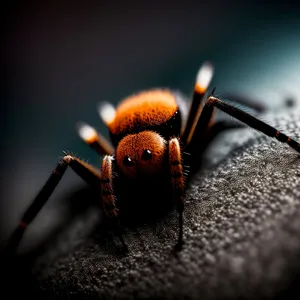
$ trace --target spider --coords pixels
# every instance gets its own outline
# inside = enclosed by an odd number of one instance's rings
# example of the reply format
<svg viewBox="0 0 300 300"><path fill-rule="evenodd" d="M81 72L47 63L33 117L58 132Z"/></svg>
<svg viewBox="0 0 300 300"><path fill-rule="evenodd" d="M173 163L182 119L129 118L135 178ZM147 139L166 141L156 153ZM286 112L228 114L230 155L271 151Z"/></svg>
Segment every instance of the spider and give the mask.
<svg viewBox="0 0 300 300"><path fill-rule="evenodd" d="M214 73L214 66L206 60L200 67L196 79L192 99L188 106L184 105L184 97L181 93L165 88L157 88L143 91L133 94L122 100L116 108L108 102L102 102L98 109L100 117L108 129L111 142L87 124L80 121L77 128L80 137L103 158L100 170L71 154L66 153L64 157L60 160L48 179L30 206L26 211L8 243L6 249L11 253L16 250L27 227L33 220L51 195L63 176L68 166L89 184L99 188L101 196L99 200L107 217L114 225L115 231L127 251L127 245L122 235L120 222L121 216L129 216L132 211L137 215L142 208L148 210L150 203L155 210L160 210L164 204L172 204L176 207L179 218L179 229L177 245L183 245L183 226L184 196L188 180L199 165L199 154L209 140L209 135L219 125L214 120L214 113L216 108L237 119L243 124L251 127L283 143L287 143L293 149L300 153L300 144L283 133L233 105L215 96L213 90L209 96L207 92ZM260 110L253 102L247 105ZM190 173L185 173L191 167Z"/></svg>

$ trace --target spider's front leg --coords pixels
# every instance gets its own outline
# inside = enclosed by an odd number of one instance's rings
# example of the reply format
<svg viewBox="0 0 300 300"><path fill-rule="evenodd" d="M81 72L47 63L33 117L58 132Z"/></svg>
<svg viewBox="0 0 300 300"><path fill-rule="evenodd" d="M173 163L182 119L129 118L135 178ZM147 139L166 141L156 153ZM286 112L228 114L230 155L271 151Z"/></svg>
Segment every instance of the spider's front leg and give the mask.
<svg viewBox="0 0 300 300"><path fill-rule="evenodd" d="M121 228L118 217L118 210L115 203L116 197L114 193L113 178L113 163L114 157L110 155L106 155L103 160L101 170L100 186L101 190L101 196L102 206L105 213L108 218L113 221L114 228L118 236L126 251L129 249L123 238L121 232Z"/></svg>
<svg viewBox="0 0 300 300"><path fill-rule="evenodd" d="M270 137L275 138L282 143L288 144L291 148L300 153L300 143L277 129L260 120L255 117L224 101L212 95L206 100L205 105L202 111L196 127L192 142L196 143L199 138L203 137L204 131L207 129L213 114L215 108L219 109L243 123L256 130L257 130Z"/></svg>
<svg viewBox="0 0 300 300"><path fill-rule="evenodd" d="M29 225L35 218L52 194L65 173L65 172L69 166L83 179L89 184L94 187L98 187L100 179L100 171L96 168L91 165L72 155L67 154L59 161L55 169L53 170L48 179L29 207L25 212L18 225L10 237L3 251L4 257L8 256L13 255L17 248L26 230Z"/></svg>
<svg viewBox="0 0 300 300"><path fill-rule="evenodd" d="M181 151L180 144L178 138L172 138L169 142L169 165L170 175L173 192L173 198L175 202L179 216L179 231L178 242L177 247L181 247L183 243L183 220L184 200L183 198L184 194L185 182L183 170Z"/></svg>

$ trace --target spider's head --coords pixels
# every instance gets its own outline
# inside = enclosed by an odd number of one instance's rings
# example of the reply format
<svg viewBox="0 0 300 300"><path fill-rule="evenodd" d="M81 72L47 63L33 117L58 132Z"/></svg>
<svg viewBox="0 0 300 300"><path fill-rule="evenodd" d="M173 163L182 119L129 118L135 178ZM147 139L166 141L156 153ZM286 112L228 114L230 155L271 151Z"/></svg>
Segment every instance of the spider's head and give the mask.
<svg viewBox="0 0 300 300"><path fill-rule="evenodd" d="M164 163L165 159L166 147L166 143L165 139L155 132L151 131L145 131L135 134L131 134L124 137L119 143L116 149L116 157L117 163L119 167L125 175L131 178L137 178L144 175L153 175L157 174L163 170Z"/></svg>

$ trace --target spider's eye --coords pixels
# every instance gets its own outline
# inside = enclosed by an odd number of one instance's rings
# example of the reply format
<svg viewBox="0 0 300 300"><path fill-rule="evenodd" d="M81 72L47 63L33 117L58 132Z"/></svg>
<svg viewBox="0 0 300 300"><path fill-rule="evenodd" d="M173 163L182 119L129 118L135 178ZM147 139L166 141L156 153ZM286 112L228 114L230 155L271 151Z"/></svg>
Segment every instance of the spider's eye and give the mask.
<svg viewBox="0 0 300 300"><path fill-rule="evenodd" d="M152 158L152 154L150 150L148 149L144 150L144 151L142 155L142 159L148 161L146 160L150 160Z"/></svg>
<svg viewBox="0 0 300 300"><path fill-rule="evenodd" d="M125 156L123 160L123 164L127 167L131 167L135 164L134 163L130 157L129 156Z"/></svg>

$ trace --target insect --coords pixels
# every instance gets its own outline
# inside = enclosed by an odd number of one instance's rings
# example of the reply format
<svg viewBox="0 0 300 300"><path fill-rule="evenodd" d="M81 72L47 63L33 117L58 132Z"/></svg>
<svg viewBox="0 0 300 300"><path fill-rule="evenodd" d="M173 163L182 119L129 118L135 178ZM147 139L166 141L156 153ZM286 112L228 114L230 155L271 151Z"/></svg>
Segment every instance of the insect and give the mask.
<svg viewBox="0 0 300 300"><path fill-rule="evenodd" d="M207 144L209 135L218 124L214 120L215 109L218 109L247 125L283 143L287 143L293 149L300 153L300 144L283 133L242 110L215 96L214 91L207 97L207 91L214 74L214 66L209 62L204 62L200 68L196 78L192 98L188 106L183 106L184 100L181 94L173 90L160 88L143 91L133 94L121 101L117 107L107 102L102 102L99 107L99 115L109 131L110 141L103 136L87 123L78 123L78 132L83 141L103 157L101 170L70 154L66 154L58 163L47 181L23 216L7 245L7 249L11 252L15 251L27 227L32 221L46 202L63 176L69 166L90 185L99 187L100 195L99 201L108 219L112 221L122 244L127 250L127 245L122 235L120 222L121 216L127 216L131 213L138 214L141 209L152 205L155 211L159 211L164 203L174 204L178 212L179 226L177 246L183 244L183 226L184 196L188 179L196 168L200 151L203 146ZM192 168L189 174L184 174L188 167Z"/></svg>

